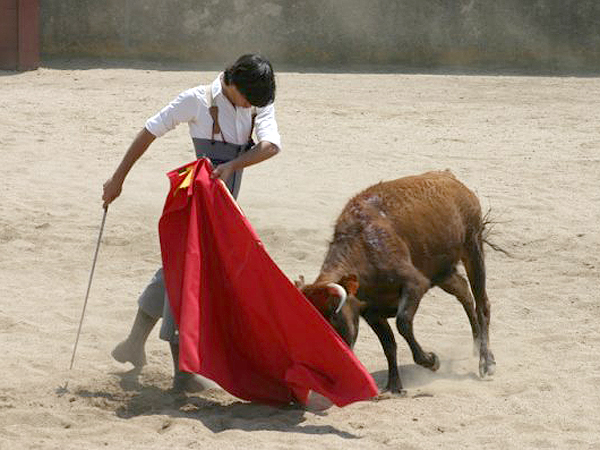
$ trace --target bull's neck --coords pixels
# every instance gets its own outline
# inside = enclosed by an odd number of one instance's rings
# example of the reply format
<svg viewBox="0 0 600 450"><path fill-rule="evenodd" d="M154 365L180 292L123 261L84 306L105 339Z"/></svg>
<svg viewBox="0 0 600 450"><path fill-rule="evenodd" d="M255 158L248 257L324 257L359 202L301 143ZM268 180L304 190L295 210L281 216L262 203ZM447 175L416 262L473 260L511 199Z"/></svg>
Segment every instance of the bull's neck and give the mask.
<svg viewBox="0 0 600 450"><path fill-rule="evenodd" d="M356 273L355 263L357 259L355 244L351 239L338 239L331 243L324 261L319 275L316 281L320 283L337 282L344 276L352 273Z"/></svg>

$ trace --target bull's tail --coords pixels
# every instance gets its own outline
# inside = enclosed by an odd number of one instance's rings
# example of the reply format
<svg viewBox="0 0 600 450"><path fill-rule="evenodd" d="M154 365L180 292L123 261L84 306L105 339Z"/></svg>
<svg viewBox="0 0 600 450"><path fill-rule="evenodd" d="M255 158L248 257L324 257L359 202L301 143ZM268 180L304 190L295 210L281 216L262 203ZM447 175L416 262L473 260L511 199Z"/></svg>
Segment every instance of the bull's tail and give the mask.
<svg viewBox="0 0 600 450"><path fill-rule="evenodd" d="M480 234L481 236L482 242L488 245L495 251L501 252L507 256L512 258L514 256L512 254L503 248L491 241L490 238L494 228L499 222L491 218L491 207L485 214L482 219L481 226L481 230Z"/></svg>

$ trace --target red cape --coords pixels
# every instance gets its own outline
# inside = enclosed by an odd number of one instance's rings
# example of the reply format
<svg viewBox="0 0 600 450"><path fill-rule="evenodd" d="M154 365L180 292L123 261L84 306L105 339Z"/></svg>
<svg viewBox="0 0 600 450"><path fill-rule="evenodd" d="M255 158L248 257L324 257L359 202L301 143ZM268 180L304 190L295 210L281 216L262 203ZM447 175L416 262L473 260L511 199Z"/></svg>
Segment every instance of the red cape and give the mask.
<svg viewBox="0 0 600 450"><path fill-rule="evenodd" d="M309 391L313 390L327 397L339 406L373 397L378 392L374 380L330 325L272 261L259 238L221 181L210 179L211 165L206 158L184 166L169 173L171 188L166 200L159 227L165 282L173 314L179 328L181 370L200 374L215 381L226 390L241 399L276 404L285 404L295 401L306 403Z"/></svg>

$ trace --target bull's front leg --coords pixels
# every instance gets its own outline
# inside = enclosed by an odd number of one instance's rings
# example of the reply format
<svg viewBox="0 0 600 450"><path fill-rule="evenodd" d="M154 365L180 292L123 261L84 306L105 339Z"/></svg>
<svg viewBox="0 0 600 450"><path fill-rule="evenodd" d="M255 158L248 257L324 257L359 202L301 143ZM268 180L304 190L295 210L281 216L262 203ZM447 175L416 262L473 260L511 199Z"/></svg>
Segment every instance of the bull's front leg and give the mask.
<svg viewBox="0 0 600 450"><path fill-rule="evenodd" d="M429 285L428 281L415 270L408 273L403 284L396 317L396 322L398 330L405 339L411 349L415 363L436 372L440 365L439 358L432 352L424 352L422 348L415 338L413 331L413 320L419 305L420 301L427 290Z"/></svg>
<svg viewBox="0 0 600 450"><path fill-rule="evenodd" d="M384 391L405 395L406 391L402 387L397 364L397 345L391 328L386 317L382 317L377 311L369 310L362 314L379 339L388 363L388 380L387 385Z"/></svg>

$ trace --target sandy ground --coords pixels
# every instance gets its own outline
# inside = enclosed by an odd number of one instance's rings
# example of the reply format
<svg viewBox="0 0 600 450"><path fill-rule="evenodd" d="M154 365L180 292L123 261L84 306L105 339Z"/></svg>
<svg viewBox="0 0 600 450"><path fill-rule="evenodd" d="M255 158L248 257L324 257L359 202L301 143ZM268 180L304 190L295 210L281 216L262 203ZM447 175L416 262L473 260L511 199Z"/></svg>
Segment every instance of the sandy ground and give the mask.
<svg viewBox="0 0 600 450"><path fill-rule="evenodd" d="M239 202L275 260L291 279L303 273L309 281L317 275L336 216L350 196L375 182L447 167L476 192L498 222L491 238L514 256L487 251L488 290L492 306L491 343L499 366L493 380L479 380L467 318L457 300L435 288L425 296L415 322L415 331L423 346L438 353L442 366L436 374L414 364L404 340L398 338L400 369L408 397L366 402L315 412L293 409L284 410L242 402L217 389L184 397L170 393L171 363L167 345L153 332L147 346L149 363L138 376L109 356L112 348L129 330L136 308L136 299L160 261L156 224L168 189L165 173L193 159L185 125L156 142L131 172L122 195L110 208L74 368L68 371L102 214L101 187L146 119L186 87L211 81L216 73L138 64L134 68L97 65L58 64L22 75L0 71L0 158L3 182L0 187L0 339L2 375L0 379L0 449L4 449L193 448L236 449L353 449L376 448L413 449L600 448L600 300L598 296L600 261L600 136L598 108L600 82L598 78L428 74L280 72L278 78L277 114L285 149L279 156L246 171ZM383 388L388 367L376 336L363 321L355 353Z"/></svg>

